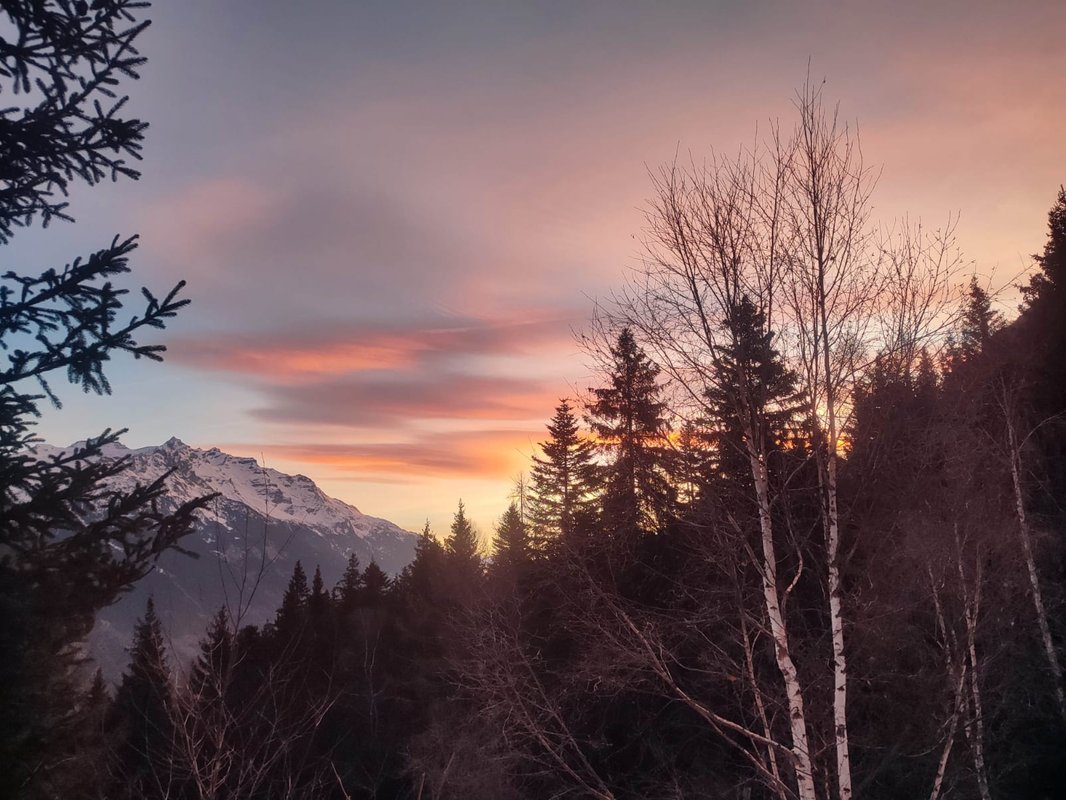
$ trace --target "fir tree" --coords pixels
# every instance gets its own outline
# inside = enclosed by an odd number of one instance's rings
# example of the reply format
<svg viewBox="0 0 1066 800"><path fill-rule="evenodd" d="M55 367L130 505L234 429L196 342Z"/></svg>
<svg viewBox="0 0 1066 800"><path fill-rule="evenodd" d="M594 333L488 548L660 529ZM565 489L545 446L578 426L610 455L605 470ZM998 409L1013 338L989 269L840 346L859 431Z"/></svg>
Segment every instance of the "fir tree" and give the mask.
<svg viewBox="0 0 1066 800"><path fill-rule="evenodd" d="M120 353L159 361L165 348L141 341L146 330L163 327L188 301L180 298L181 283L160 297L144 289L144 306L131 312L121 282L138 240L109 235L99 250L32 275L6 270L0 279L0 416L0 644L7 662L0 676L0 794L49 795L66 762L64 741L74 732L80 642L90 631L95 615L150 570L156 558L191 529L197 501L166 515L156 507L167 477L120 493L102 493L100 483L126 469L129 460L100 461L101 450L121 433L107 431L64 454L38 461L29 451L42 400L60 406L50 382L57 374L88 393L110 393L104 365ZM140 176L129 161L139 158L147 124L130 116L120 82L134 77L145 62L136 47L149 22L140 18L147 3L125 0L92 3L43 0L36 2L5 2L0 10L0 93L6 98L0 113L0 244L8 244L20 228L71 218L67 195L78 186Z"/></svg>
<svg viewBox="0 0 1066 800"><path fill-rule="evenodd" d="M595 398L588 408L591 428L610 461L602 472L604 523L617 532L625 533L654 531L663 524L673 505L673 490L667 478L665 469L667 459L665 405L660 399L661 388L657 383L659 370L638 345L630 329L626 327L610 350L611 362L608 386L592 390Z"/></svg>
<svg viewBox="0 0 1066 800"><path fill-rule="evenodd" d="M160 779L166 774L172 739L171 717L173 696L161 624L156 614L153 600L149 597L144 615L134 629L129 666L117 690L112 710L112 728L115 732L115 771L120 781L114 791L116 796L156 797Z"/></svg>
<svg viewBox="0 0 1066 800"><path fill-rule="evenodd" d="M299 560L295 565L275 620L275 628L283 640L295 638L301 634L307 617L307 606L310 593L308 587L306 575Z"/></svg>
<svg viewBox="0 0 1066 800"><path fill-rule="evenodd" d="M111 698L101 669L97 668L86 697L86 705L88 708L98 710L107 708L111 702Z"/></svg>
<svg viewBox="0 0 1066 800"><path fill-rule="evenodd" d="M528 567L532 555L527 528L521 517L517 504L512 502L501 519L496 531L492 569L493 576L515 583Z"/></svg>
<svg viewBox="0 0 1066 800"><path fill-rule="evenodd" d="M444 548L431 531L429 521L427 520L416 544L414 560L404 570L403 585L410 596L425 601L431 601L440 594L443 580L445 552Z"/></svg>
<svg viewBox="0 0 1066 800"><path fill-rule="evenodd" d="M391 581L387 575L373 559L365 569L362 576L363 596L368 605L375 605L381 603L391 585Z"/></svg>
<svg viewBox="0 0 1066 800"><path fill-rule="evenodd" d="M1060 187L1056 200L1048 214L1048 238L1042 254L1034 255L1034 259L1041 270L1030 278L1029 285L1023 288L1024 298L1029 309L1043 305L1057 305L1061 307L1066 301L1066 188Z"/></svg>
<svg viewBox="0 0 1066 800"><path fill-rule="evenodd" d="M189 687L193 696L206 703L214 703L223 698L229 680L234 654L234 638L231 630L228 613L225 608L220 608L210 622L205 638L200 642L200 651L191 668L189 680Z"/></svg>
<svg viewBox="0 0 1066 800"><path fill-rule="evenodd" d="M539 444L543 457L533 456L530 493L530 513L535 533L535 544L542 548L547 540L555 536L569 538L578 533L594 513L597 469L594 459L594 445L580 435L578 422L568 401L564 398L557 407L548 428L550 439Z"/></svg>
<svg viewBox="0 0 1066 800"><path fill-rule="evenodd" d="M362 578L359 560L354 551L349 557L344 573L334 590L335 597L340 608L344 611L350 611L355 604L362 586Z"/></svg>
<svg viewBox="0 0 1066 800"><path fill-rule="evenodd" d="M464 503L460 499L457 511L454 516L449 535L444 544L446 565L450 577L463 595L467 587L472 587L482 575L483 561L479 551L477 535L470 520L466 517Z"/></svg>
<svg viewBox="0 0 1066 800"><path fill-rule="evenodd" d="M994 334L1003 327L1002 317L993 309L990 296L978 283L976 277L972 277L969 285L967 302L961 320L956 356L963 361L972 361L982 354L988 347Z"/></svg>
<svg viewBox="0 0 1066 800"><path fill-rule="evenodd" d="M320 566L316 564L316 566L312 581L308 602L309 613L312 619L320 619L324 617L328 610L329 598L324 588L324 583L321 575Z"/></svg>
<svg viewBox="0 0 1066 800"><path fill-rule="evenodd" d="M1042 253L1034 257L1039 269L1023 290L1026 302L1007 342L1010 346L1007 354L1020 361L1024 370L1020 383L1025 387L1023 401L1026 427L1039 426L1032 440L1031 467L1039 477L1042 490L1031 494L1034 509L1048 518L1049 524L1061 530L1066 523L1066 438L1063 434L1063 413L1066 408L1066 275L1066 188L1061 188L1048 215L1048 236Z"/></svg>
<svg viewBox="0 0 1066 800"><path fill-rule="evenodd" d="M743 296L724 322L729 334L729 344L721 349L718 356L716 385L707 390L707 398L720 426L715 437L718 454L718 473L729 480L747 487L751 475L743 431L747 426L760 441L759 452L769 452L780 443L789 427L797 409L795 376L788 370L773 343L774 334L766 326L765 316L748 297ZM737 412L745 414L745 420Z"/></svg>
<svg viewBox="0 0 1066 800"><path fill-rule="evenodd" d="M681 508L693 509L704 496L714 472L713 435L702 426L690 420L685 422L678 433L676 452L670 462L672 479L678 496L677 500Z"/></svg>

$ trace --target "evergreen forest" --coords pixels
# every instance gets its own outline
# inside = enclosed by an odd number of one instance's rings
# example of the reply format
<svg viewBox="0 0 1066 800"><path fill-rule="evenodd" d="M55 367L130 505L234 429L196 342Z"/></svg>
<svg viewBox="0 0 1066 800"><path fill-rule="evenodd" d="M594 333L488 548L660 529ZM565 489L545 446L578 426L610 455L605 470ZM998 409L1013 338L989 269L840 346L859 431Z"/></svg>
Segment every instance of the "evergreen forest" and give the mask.
<svg viewBox="0 0 1066 800"><path fill-rule="evenodd" d="M503 498L493 535L481 537L460 500L448 530L423 529L414 560L398 576L352 557L339 583L326 586L316 564L297 564L273 621L249 626L233 608L218 608L192 664L176 660L151 600L143 610L120 682L110 686L81 647L98 610L114 602L186 535L209 497L165 511L166 479L119 494L101 488L124 464L96 458L122 432L106 431L60 457L33 459L34 420L62 382L106 395L111 357L163 358L154 337L187 303L183 284L130 297L121 286L139 240L118 237L37 275L6 271L0 283L0 796L18 798L518 800L524 798L807 800L967 799L1046 800L1064 796L1066 775L1066 189L1049 199L1046 240L1032 242L1035 266L1006 305L957 250L953 227L878 226L872 215L877 173L863 160L856 135L809 80L798 91L794 117L737 156L669 164L651 173L643 258L599 307L580 343L596 370L593 385L562 392L523 479ZM127 0L11 0L0 53L0 245L27 226L63 222L73 187L134 178L147 123L127 116L124 89L143 64L144 4Z"/></svg>

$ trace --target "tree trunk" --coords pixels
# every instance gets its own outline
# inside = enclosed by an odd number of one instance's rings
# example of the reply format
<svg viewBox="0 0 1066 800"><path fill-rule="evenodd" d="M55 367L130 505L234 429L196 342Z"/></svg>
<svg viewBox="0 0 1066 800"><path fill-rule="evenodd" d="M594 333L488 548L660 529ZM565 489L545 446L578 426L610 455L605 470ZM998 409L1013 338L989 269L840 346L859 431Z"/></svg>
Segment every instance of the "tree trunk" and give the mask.
<svg viewBox="0 0 1066 800"><path fill-rule="evenodd" d="M764 460L754 447L754 433L749 426L745 433L750 466L756 490L763 555L762 578L764 600L772 634L776 659L784 682L789 710L789 718L792 742L791 749L799 800L817 800L808 739L805 706L797 669L791 655L787 628L781 608L777 577L777 566L770 507L768 474Z"/></svg>
<svg viewBox="0 0 1066 800"><path fill-rule="evenodd" d="M838 790L840 800L852 800L852 780L851 776L849 742L846 714L848 673L844 644L844 622L842 608L842 592L839 562L840 537L837 498L837 485L834 425L830 424L832 440L827 454L826 477L826 531L827 535L828 587L833 657L834 690L833 695L833 733L835 742Z"/></svg>
<svg viewBox="0 0 1066 800"><path fill-rule="evenodd" d="M1052 673L1060 716L1066 721L1066 695L1063 688L1063 673L1052 638L1033 553L1031 531L1025 509L1021 481L1021 466L1020 449L1013 424L1004 408L1008 432L1010 452L1010 465L1016 514L1019 526L1019 532L1038 624L1044 648Z"/></svg>

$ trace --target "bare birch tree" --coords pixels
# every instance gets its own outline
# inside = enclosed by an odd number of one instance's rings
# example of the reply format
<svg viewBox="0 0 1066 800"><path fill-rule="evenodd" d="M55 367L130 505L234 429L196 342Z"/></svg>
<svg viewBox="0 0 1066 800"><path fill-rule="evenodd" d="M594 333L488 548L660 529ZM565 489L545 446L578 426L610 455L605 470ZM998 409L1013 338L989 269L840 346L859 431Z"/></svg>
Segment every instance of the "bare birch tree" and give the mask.
<svg viewBox="0 0 1066 800"><path fill-rule="evenodd" d="M1051 674L1059 713L1066 721L1066 693L1063 686L1063 670L1053 641L1043 592L1034 554L1032 526L1026 508L1023 480L1023 449L1030 436L1044 424L1057 419L1057 415L1035 427L1024 436L1019 435L1017 419L1018 396L1016 391L1005 378L1001 378L996 389L996 398L1006 431L1006 459L1011 480L1011 491L1020 544L1029 584L1029 590L1044 651Z"/></svg>
<svg viewBox="0 0 1066 800"><path fill-rule="evenodd" d="M744 451L754 486L753 506L758 523L761 550L756 559L761 582L764 618L774 643L773 651L788 704L789 742L796 792L800 800L815 800L817 794L809 740L807 702L793 654L792 636L783 606L795 582L782 579L775 537L768 466L771 444L767 431L768 400L752 393L757 381L742 361L730 369L723 356L724 349L737 345L737 332L728 325L744 301L752 302L766 320L774 320L776 291L782 268L785 185L791 154L774 130L769 154L757 150L732 160L715 158L710 165L686 170L675 164L655 176L655 197L649 216L648 257L618 299L617 313L622 324L631 326L662 368L693 404L708 414L716 413L707 390L715 389L728 398L742 433Z"/></svg>
<svg viewBox="0 0 1066 800"><path fill-rule="evenodd" d="M774 445L766 436L775 401L758 395L756 377L722 356L737 340L729 322L745 302L753 303L799 381L819 481L825 584L832 656L832 727L825 737L835 750L835 794L842 800L853 798L847 707L848 674L841 513L838 495L839 450L849 423L852 396L868 365L887 356L910 369L924 345L945 328L952 313L952 282L960 267L951 225L933 234L906 222L893 232L877 234L870 221L870 199L877 175L864 161L856 132L823 104L821 90L808 81L797 96L798 121L794 132L785 136L777 125L734 159L713 156L709 163L684 167L676 162L653 176L655 194L648 217L647 255L618 298L612 323L632 327L674 386L701 415L714 415L709 396L727 397L739 425L754 490L751 500L761 534L757 565L762 584L762 610L788 704L796 792L800 798L816 797L808 708L814 676L801 677L794 657L795 641L785 608L799 576L782 574L781 544L802 560L795 543L775 529L775 498L767 467Z"/></svg>
<svg viewBox="0 0 1066 800"><path fill-rule="evenodd" d="M799 122L788 167L785 196L788 251L784 290L807 409L809 433L813 440L821 492L833 670L833 740L835 745L837 788L840 800L851 800L853 792L847 720L847 692L848 678L840 555L841 529L838 496L838 451L842 428L842 407L846 404L859 364L868 347L874 307L881 292L881 278L873 253L869 223L869 201L876 177L864 162L857 136L833 113L823 107L821 92L807 81L798 98Z"/></svg>

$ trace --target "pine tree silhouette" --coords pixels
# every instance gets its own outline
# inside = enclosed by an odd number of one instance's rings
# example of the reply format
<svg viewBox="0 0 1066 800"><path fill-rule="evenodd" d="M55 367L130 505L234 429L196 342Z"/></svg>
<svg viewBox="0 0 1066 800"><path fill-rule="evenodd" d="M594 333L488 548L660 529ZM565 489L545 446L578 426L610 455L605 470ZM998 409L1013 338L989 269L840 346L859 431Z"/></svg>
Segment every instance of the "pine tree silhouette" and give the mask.
<svg viewBox="0 0 1066 800"><path fill-rule="evenodd" d="M527 574L532 555L528 531L515 502L511 502L496 528L491 573L494 579L512 587L522 580L523 576Z"/></svg>
<svg viewBox="0 0 1066 800"><path fill-rule="evenodd" d="M747 296L743 296L724 322L729 334L729 343L721 349L717 366L717 384L707 390L707 398L719 425L715 438L718 455L718 472L731 483L746 487L750 482L750 469L743 431L746 424L766 446L761 452L769 452L785 435L797 410L796 381L773 344L774 333L767 329L765 316ZM748 409L748 418L742 421L738 409Z"/></svg>
<svg viewBox="0 0 1066 800"><path fill-rule="evenodd" d="M364 602L370 605L376 605L383 601L392 582L387 575L373 559L367 566L362 575L363 593Z"/></svg>
<svg viewBox="0 0 1066 800"><path fill-rule="evenodd" d="M143 797L157 797L159 779L166 774L172 740L172 713L173 694L161 624L156 613L153 600L149 597L144 615L138 622L134 630L129 664L116 693L111 716L116 759L114 770L120 781L114 790L116 796Z"/></svg>
<svg viewBox="0 0 1066 800"><path fill-rule="evenodd" d="M303 633L307 620L307 607L310 594L305 573L299 559L295 565L282 599L282 603L277 613L275 621L275 628L282 642L287 642L299 638Z"/></svg>
<svg viewBox="0 0 1066 800"><path fill-rule="evenodd" d="M483 567L483 561L479 551L478 539L472 524L465 513L465 507L461 499L450 529L450 533L445 542L446 560L449 571L460 581L474 582L480 578Z"/></svg>
<svg viewBox="0 0 1066 800"><path fill-rule="evenodd" d="M167 477L120 493L103 493L101 483L128 467L127 459L104 462L97 457L123 432L106 431L61 455L38 461L27 449L40 441L32 434L41 401L61 405L50 382L57 376L88 392L107 395L111 390L104 366L118 354L160 361L165 347L141 340L148 330L163 328L188 301L180 297L182 282L160 296L143 289L143 306L131 310L121 280L128 272L138 238L108 235L101 249L31 275L6 270L0 277L0 341L5 357L0 373L0 615L4 630L0 640L8 664L0 680L0 795L33 793L62 794L63 772L72 762L65 758L77 721L79 641L89 634L96 613L148 572L157 557L191 529L198 500L166 514L158 505ZM128 0L89 3L42 0L35 2L4 2L0 16L4 32L0 43L0 173L0 244L8 244L21 227L72 219L67 197L78 186L140 176L129 162L139 158L147 124L131 116L119 88L125 79L134 79L145 62L136 45L149 23L141 17L146 3Z"/></svg>
<svg viewBox="0 0 1066 800"><path fill-rule="evenodd" d="M978 283L974 276L969 283L967 302L964 308L959 330L959 339L956 356L964 361L972 361L981 355L989 345L994 334L1003 327L1002 316L993 309L990 296Z"/></svg>
<svg viewBox="0 0 1066 800"><path fill-rule="evenodd" d="M230 626L229 615L225 608L220 608L210 622L205 637L200 644L200 651L190 670L189 686L191 693L205 703L213 703L223 699L231 676L230 672L233 666L234 648L234 638Z"/></svg>
<svg viewBox="0 0 1066 800"><path fill-rule="evenodd" d="M348 612L354 607L362 587L362 578L361 569L358 557L353 552L349 557L344 573L334 590L335 597L342 612Z"/></svg>
<svg viewBox="0 0 1066 800"><path fill-rule="evenodd" d="M590 426L609 462L601 473L603 524L621 535L654 531L665 523L674 505L674 491L667 477L668 460L666 406L660 399L661 388L657 383L659 369L638 345L630 329L625 328L610 350L611 362L608 387L592 389L595 399L588 407Z"/></svg>
<svg viewBox="0 0 1066 800"><path fill-rule="evenodd" d="M432 602L440 596L443 587L445 552L444 547L431 532L430 524L427 520L416 544L414 560L404 570L402 581L411 599Z"/></svg>
<svg viewBox="0 0 1066 800"><path fill-rule="evenodd" d="M530 511L534 530L534 546L542 550L550 540L558 536L568 539L576 535L581 527L587 525L594 512L598 471L594 459L594 448L591 442L581 437L578 422L568 401L564 398L557 407L548 428L550 439L539 444L544 457L534 456L531 477Z"/></svg>

